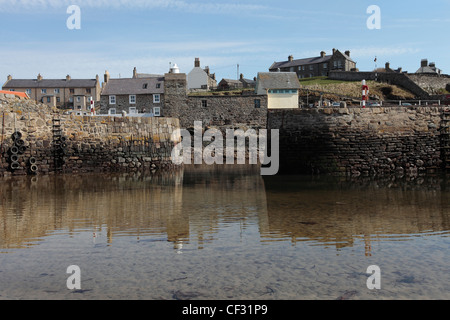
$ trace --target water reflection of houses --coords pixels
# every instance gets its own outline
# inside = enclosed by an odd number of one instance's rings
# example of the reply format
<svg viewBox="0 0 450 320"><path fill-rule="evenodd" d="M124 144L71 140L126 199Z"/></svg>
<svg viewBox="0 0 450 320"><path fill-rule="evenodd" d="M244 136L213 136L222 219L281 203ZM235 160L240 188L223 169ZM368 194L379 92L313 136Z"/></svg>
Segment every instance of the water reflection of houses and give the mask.
<svg viewBox="0 0 450 320"><path fill-rule="evenodd" d="M0 213L0 248L18 248L23 247L56 231L62 231L71 234L81 230L90 230L94 233L105 232L109 244L116 237L126 235L138 238L150 234L160 233L170 241L176 242L189 237L189 218L181 213L182 197L182 183L183 173L179 171L154 176L126 175L84 175L27 177L4 180L0 187L4 205Z"/></svg>
<svg viewBox="0 0 450 320"><path fill-rule="evenodd" d="M265 179L267 204L268 224L261 224L261 235L264 241L276 241L282 239L289 239L294 243L302 241L308 241L319 245L334 246L338 249L345 247L353 247L355 243L363 241L366 249L366 255L370 255L372 243L383 239L398 240L409 240L413 235L440 232L449 232L450 228L449 214L450 200L444 191L439 190L439 184L435 184L431 189L427 183L422 186L412 183L413 187L400 184L381 185L376 182L366 184L363 188L356 183L339 183L320 180L299 184L297 178L276 177Z"/></svg>

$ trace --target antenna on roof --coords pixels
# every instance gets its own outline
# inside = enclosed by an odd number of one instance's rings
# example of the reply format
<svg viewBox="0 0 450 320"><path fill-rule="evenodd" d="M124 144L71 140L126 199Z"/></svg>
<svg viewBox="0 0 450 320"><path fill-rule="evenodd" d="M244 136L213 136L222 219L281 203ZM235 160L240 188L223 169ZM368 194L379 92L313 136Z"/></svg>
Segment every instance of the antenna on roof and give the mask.
<svg viewBox="0 0 450 320"><path fill-rule="evenodd" d="M237 64L237 79L238 81L240 77L239 74L239 64Z"/></svg>

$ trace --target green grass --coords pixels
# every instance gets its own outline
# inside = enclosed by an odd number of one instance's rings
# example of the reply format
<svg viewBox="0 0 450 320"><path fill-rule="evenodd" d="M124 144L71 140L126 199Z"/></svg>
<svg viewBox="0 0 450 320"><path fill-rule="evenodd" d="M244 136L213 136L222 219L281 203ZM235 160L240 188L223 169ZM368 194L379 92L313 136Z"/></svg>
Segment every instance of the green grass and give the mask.
<svg viewBox="0 0 450 320"><path fill-rule="evenodd" d="M311 78L307 78L299 79L301 85L315 85L315 84L319 85L336 84L345 82L346 81L338 80L332 80L327 78L329 77L315 77Z"/></svg>

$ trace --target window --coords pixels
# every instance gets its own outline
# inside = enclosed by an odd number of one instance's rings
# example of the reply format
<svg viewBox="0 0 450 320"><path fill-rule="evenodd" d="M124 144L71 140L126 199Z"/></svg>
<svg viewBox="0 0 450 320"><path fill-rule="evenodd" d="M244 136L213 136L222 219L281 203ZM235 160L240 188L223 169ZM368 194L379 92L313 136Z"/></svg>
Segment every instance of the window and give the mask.
<svg viewBox="0 0 450 320"><path fill-rule="evenodd" d="M41 89L41 93L44 94L48 93L47 92L47 89Z"/></svg>
<svg viewBox="0 0 450 320"><path fill-rule="evenodd" d="M72 103L73 103L73 97L69 97L69 102Z"/></svg>
<svg viewBox="0 0 450 320"><path fill-rule="evenodd" d="M324 63L323 66L324 69L327 69L328 68L328 64L326 63Z"/></svg>
<svg viewBox="0 0 450 320"><path fill-rule="evenodd" d="M157 83L156 86L157 89L161 88L161 84L159 83Z"/></svg>
<svg viewBox="0 0 450 320"><path fill-rule="evenodd" d="M294 72L294 67L290 67L290 72Z"/></svg>
<svg viewBox="0 0 450 320"><path fill-rule="evenodd" d="M80 110L83 108L81 106L77 106L77 109Z"/></svg>
<svg viewBox="0 0 450 320"><path fill-rule="evenodd" d="M202 102L202 107L206 108L207 106L207 100L202 100L201 104Z"/></svg>
<svg viewBox="0 0 450 320"><path fill-rule="evenodd" d="M130 107L129 110L129 114L137 114L138 113L136 107Z"/></svg>
<svg viewBox="0 0 450 320"><path fill-rule="evenodd" d="M148 84L146 83L144 84L143 85L143 89L147 89L148 88Z"/></svg>
<svg viewBox="0 0 450 320"><path fill-rule="evenodd" d="M255 108L260 108L261 103L260 99L256 99L255 98L254 103Z"/></svg>
<svg viewBox="0 0 450 320"><path fill-rule="evenodd" d="M160 103L160 94L154 94L153 97L153 102L156 103Z"/></svg>
<svg viewBox="0 0 450 320"><path fill-rule="evenodd" d="M26 93L29 95L30 95L32 90L30 89L26 89Z"/></svg>
<svg viewBox="0 0 450 320"><path fill-rule="evenodd" d="M310 68L308 69L313 70L314 69L313 65L310 65Z"/></svg>
<svg viewBox="0 0 450 320"><path fill-rule="evenodd" d="M60 98L60 97L57 97L56 100L59 104L61 99Z"/></svg>
<svg viewBox="0 0 450 320"><path fill-rule="evenodd" d="M115 95L111 95L110 97L109 95L109 104L116 104L116 97Z"/></svg>
<svg viewBox="0 0 450 320"><path fill-rule="evenodd" d="M136 95L130 95L129 98L129 103L132 104L136 104Z"/></svg>
<svg viewBox="0 0 450 320"><path fill-rule="evenodd" d="M47 97L47 103L50 103L51 101L51 97Z"/></svg>
<svg viewBox="0 0 450 320"><path fill-rule="evenodd" d="M91 93L91 89L90 88L86 88L86 93L90 94Z"/></svg>
<svg viewBox="0 0 450 320"><path fill-rule="evenodd" d="M81 97L78 96L77 98L77 102L81 102Z"/></svg>
<svg viewBox="0 0 450 320"><path fill-rule="evenodd" d="M115 115L116 113L116 108L110 108L108 111L108 115Z"/></svg>
<svg viewBox="0 0 450 320"><path fill-rule="evenodd" d="M154 115L155 117L159 117L161 116L160 107L154 107L153 109Z"/></svg>
<svg viewBox="0 0 450 320"><path fill-rule="evenodd" d="M54 89L54 93L57 94L61 93L60 92L60 90L61 89L58 88Z"/></svg>
<svg viewBox="0 0 450 320"><path fill-rule="evenodd" d="M72 95L74 93L74 89L69 89L69 91Z"/></svg>

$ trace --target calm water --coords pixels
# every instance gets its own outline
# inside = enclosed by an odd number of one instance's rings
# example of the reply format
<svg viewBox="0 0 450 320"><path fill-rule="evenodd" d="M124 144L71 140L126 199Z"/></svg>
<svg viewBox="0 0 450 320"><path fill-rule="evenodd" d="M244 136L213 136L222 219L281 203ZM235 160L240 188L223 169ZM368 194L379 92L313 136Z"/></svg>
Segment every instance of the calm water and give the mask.
<svg viewBox="0 0 450 320"><path fill-rule="evenodd" d="M234 167L188 167L177 173L150 177L135 175L73 175L53 177L28 177L0 180L0 299L259 299L450 299L450 254L450 185L440 179L430 177L412 181L395 180L371 181L360 180L352 181L294 176L262 178L256 168ZM69 265L78 265L81 270L81 290L69 290L66 285ZM378 265L381 270L381 290L369 290L366 285L369 265Z"/></svg>

